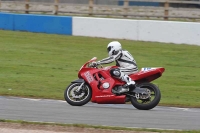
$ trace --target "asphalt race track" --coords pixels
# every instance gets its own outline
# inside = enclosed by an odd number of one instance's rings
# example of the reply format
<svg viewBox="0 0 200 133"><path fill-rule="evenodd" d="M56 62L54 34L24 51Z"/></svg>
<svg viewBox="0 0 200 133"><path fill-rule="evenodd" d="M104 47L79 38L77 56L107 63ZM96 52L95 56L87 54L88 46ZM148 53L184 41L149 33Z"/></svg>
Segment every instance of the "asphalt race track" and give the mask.
<svg viewBox="0 0 200 133"><path fill-rule="evenodd" d="M31 121L44 122L51 122L71 124L85 124L94 125L113 126L135 128L165 129L186 130L200 130L200 108L185 108L167 107L163 107L159 106L151 110L146 111L140 110L135 109L132 105L126 104L103 104L89 103L84 106L78 107L70 105L64 101L59 100L39 99L32 99L12 97L4 97L0 96L0 119L17 120Z"/></svg>

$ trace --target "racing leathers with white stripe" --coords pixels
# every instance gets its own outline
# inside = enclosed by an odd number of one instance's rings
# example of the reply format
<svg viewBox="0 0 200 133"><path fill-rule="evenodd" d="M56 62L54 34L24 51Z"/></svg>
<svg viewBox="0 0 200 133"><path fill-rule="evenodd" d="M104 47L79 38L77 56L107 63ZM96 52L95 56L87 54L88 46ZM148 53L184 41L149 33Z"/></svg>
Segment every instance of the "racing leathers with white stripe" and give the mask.
<svg viewBox="0 0 200 133"><path fill-rule="evenodd" d="M116 66L117 64L118 68L114 68L110 70L110 74L115 77L121 79L121 80L126 82L128 84L126 84L127 86L131 85L135 85L135 83L128 75L138 72L138 68L136 62L131 54L126 50L121 50L116 54L114 55L103 59L97 62L97 64L108 64L113 62L116 61ZM124 90L122 91L126 91L128 90Z"/></svg>
<svg viewBox="0 0 200 133"><path fill-rule="evenodd" d="M108 64L113 62L116 61L116 65L119 67L120 71L121 72L127 75L128 75L138 72L138 68L136 62L131 54L126 50L120 50L117 54L103 59L97 62L99 64Z"/></svg>

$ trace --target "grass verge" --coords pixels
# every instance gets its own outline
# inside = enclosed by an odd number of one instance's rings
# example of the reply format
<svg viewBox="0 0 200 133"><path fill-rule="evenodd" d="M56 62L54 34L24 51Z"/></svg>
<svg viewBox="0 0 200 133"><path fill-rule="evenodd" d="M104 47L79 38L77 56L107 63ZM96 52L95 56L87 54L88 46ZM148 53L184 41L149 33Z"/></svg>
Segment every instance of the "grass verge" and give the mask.
<svg viewBox="0 0 200 133"><path fill-rule="evenodd" d="M110 132L111 130L114 131L119 131L117 130L124 131L129 131L134 133L138 132L142 132L149 133L147 132L154 133L152 132L158 133L156 132L163 133L200 133L200 131L196 130L181 131L179 130L168 130L150 129L146 129L134 128L116 127L102 126L98 126L83 124L66 124L54 123L36 122L32 122L17 120L18 121L10 120L6 120L0 119L0 126L2 122L3 124L8 123L12 128L12 124L16 124L14 123L20 124L22 128L28 128L33 127L35 129L41 129L45 130L45 128L47 129L45 126L50 126L54 128L55 130L55 128L60 131L60 130L64 130L66 132L70 129L71 131L69 132L74 132L71 130L78 130L80 131L84 129L96 129L103 130L103 132ZM73 129L71 128L72 126L73 128ZM49 127L48 129L49 130ZM76 129L77 128L79 129Z"/></svg>

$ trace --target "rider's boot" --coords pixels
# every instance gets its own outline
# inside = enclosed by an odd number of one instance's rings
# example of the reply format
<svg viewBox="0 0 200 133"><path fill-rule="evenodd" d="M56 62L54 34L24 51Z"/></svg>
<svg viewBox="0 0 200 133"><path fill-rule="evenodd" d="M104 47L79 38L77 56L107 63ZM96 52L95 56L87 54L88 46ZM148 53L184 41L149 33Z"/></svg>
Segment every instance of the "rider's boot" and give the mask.
<svg viewBox="0 0 200 133"><path fill-rule="evenodd" d="M129 90L129 86L135 86L135 81L134 81L127 75L123 75L121 78L121 80L126 82L126 84L122 86L120 90L117 92L122 93L130 91Z"/></svg>

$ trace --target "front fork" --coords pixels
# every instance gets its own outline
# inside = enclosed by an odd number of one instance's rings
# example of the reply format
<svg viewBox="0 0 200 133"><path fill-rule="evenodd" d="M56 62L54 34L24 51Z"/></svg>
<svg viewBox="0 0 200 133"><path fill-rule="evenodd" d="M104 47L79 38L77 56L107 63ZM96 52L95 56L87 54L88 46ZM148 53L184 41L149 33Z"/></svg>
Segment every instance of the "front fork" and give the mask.
<svg viewBox="0 0 200 133"><path fill-rule="evenodd" d="M76 91L77 92L79 92L82 87L85 83L84 79L78 79L71 82L72 83L81 83L81 84Z"/></svg>
<svg viewBox="0 0 200 133"><path fill-rule="evenodd" d="M79 92L82 87L85 83L85 81L82 83L81 84L76 91L77 92Z"/></svg>

